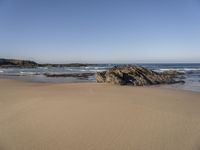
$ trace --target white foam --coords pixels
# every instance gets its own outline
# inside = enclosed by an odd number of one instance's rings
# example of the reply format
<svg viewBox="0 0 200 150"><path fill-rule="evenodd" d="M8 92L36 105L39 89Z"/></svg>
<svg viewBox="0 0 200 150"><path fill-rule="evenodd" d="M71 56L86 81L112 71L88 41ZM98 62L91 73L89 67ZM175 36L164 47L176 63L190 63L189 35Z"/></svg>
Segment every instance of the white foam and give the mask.
<svg viewBox="0 0 200 150"><path fill-rule="evenodd" d="M82 69L79 71L84 72L88 70L86 70Z"/></svg>
<svg viewBox="0 0 200 150"><path fill-rule="evenodd" d="M93 68L96 69L106 69L107 68L107 69L111 67L95 67Z"/></svg>
<svg viewBox="0 0 200 150"><path fill-rule="evenodd" d="M20 74L29 75L33 75L37 73L33 72L22 72L21 70Z"/></svg>
<svg viewBox="0 0 200 150"><path fill-rule="evenodd" d="M183 70L188 71L200 71L200 68L183 68Z"/></svg>
<svg viewBox="0 0 200 150"><path fill-rule="evenodd" d="M92 72L96 72L107 71L104 69L100 69L102 70L99 69L95 70L88 70Z"/></svg>
<svg viewBox="0 0 200 150"><path fill-rule="evenodd" d="M187 72L188 71L200 71L200 68L170 68L166 69L162 68L162 69L155 70L160 72L172 70L175 71Z"/></svg>
<svg viewBox="0 0 200 150"><path fill-rule="evenodd" d="M180 70L178 69L170 68L168 69L160 69L158 70L163 71L176 70Z"/></svg>
<svg viewBox="0 0 200 150"><path fill-rule="evenodd" d="M5 71L1 70L0 69L0 73L3 73Z"/></svg>

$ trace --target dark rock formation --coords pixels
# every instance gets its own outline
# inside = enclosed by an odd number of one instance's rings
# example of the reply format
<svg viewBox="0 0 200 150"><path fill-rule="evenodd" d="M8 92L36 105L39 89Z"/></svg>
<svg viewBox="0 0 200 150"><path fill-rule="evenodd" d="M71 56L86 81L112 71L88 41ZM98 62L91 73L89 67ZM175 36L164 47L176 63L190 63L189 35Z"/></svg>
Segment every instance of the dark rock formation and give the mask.
<svg viewBox="0 0 200 150"><path fill-rule="evenodd" d="M107 71L101 72L97 72L96 75L96 79L98 83L104 83L102 82L115 84L122 85L126 85L141 86L148 85L165 84L169 84L183 82L181 81L177 81L173 78L171 74L170 75L166 73L158 73L146 68L141 67L133 65L126 65L122 66L116 66L112 68Z"/></svg>
<svg viewBox="0 0 200 150"><path fill-rule="evenodd" d="M36 67L39 65L37 63L33 61L23 60L9 59L0 59L0 67L5 67L3 68L12 67Z"/></svg>
<svg viewBox="0 0 200 150"><path fill-rule="evenodd" d="M80 73L66 74L59 74L45 73L44 75L47 77L68 77L81 78L85 78L85 79L89 78L89 77L94 75L94 73Z"/></svg>

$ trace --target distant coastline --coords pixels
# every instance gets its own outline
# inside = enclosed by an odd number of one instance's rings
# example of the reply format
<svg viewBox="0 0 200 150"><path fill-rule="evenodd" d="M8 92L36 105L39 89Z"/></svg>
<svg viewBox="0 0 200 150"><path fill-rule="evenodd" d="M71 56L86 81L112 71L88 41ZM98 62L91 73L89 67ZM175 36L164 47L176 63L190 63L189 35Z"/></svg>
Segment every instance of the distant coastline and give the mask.
<svg viewBox="0 0 200 150"><path fill-rule="evenodd" d="M61 64L53 64L49 63L41 64L34 61L28 60L12 59L7 59L1 58L0 61L0 67L3 68L17 67L22 68L27 68L42 67L81 67L94 66L97 64L91 64L77 63Z"/></svg>

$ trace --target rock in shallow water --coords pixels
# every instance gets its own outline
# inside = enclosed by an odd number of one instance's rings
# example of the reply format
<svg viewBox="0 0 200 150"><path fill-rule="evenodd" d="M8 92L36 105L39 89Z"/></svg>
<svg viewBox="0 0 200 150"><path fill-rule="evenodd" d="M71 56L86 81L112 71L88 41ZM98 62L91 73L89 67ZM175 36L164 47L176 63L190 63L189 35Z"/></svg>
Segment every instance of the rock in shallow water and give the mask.
<svg viewBox="0 0 200 150"><path fill-rule="evenodd" d="M74 73L68 74L70 73L66 74L65 73L63 74L55 74L49 73L45 73L43 74L47 77L67 77L82 78L89 78L89 77L94 75L94 73Z"/></svg>
<svg viewBox="0 0 200 150"><path fill-rule="evenodd" d="M174 70L169 70L167 71L161 72L161 74L166 75L173 77L178 77L176 76L184 75L186 73L176 71Z"/></svg>
<svg viewBox="0 0 200 150"><path fill-rule="evenodd" d="M163 73L165 74L161 73L155 72L149 69L142 67L141 67L134 65L125 65L121 66L116 66L112 68L107 71L99 72L96 73L96 79L98 83L110 83L120 85L127 85L140 86L149 85L164 84L181 83L184 81L177 81L173 78L177 76L173 74L173 77L171 74Z"/></svg>

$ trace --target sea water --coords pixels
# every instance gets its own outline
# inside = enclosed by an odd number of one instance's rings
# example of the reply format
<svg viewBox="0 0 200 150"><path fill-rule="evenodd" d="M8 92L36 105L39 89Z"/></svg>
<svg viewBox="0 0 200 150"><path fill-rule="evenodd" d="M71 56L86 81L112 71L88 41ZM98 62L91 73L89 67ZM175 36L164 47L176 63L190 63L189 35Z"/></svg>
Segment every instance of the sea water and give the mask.
<svg viewBox="0 0 200 150"><path fill-rule="evenodd" d="M116 65L123 65L121 64L97 64L99 65L94 65L83 67L48 67L26 68L0 68L0 77L5 78L12 78L21 80L25 80L37 82L52 82L56 83L71 82L96 82L95 75L90 76L87 78L78 78L71 76L73 77L47 77L44 75L45 73L54 74L73 74L90 73L94 73L98 71L104 71ZM186 81L185 82L184 84L176 84L170 85L170 87L188 90L196 91L200 92L200 64L195 63L197 64L137 64L137 65L151 69L158 72L161 72L169 70L174 70L185 73L182 77L182 80Z"/></svg>

